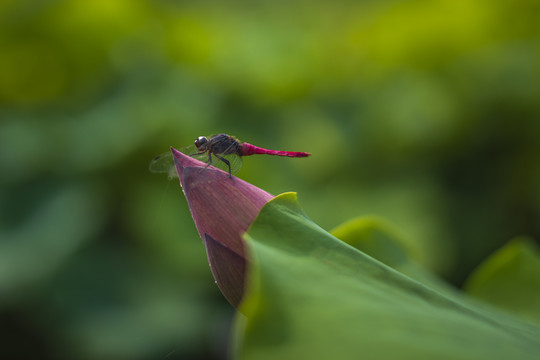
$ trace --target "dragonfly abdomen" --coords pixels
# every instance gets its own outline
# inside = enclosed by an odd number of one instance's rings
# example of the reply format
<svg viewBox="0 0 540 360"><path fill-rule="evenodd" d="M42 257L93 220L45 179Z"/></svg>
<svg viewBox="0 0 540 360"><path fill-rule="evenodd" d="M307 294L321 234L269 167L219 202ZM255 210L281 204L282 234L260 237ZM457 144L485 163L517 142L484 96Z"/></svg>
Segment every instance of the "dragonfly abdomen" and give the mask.
<svg viewBox="0 0 540 360"><path fill-rule="evenodd" d="M247 156L257 154L263 154L280 156L295 157L306 157L311 155L310 153L302 152L282 151L266 149L258 147L248 143L241 143L242 156Z"/></svg>

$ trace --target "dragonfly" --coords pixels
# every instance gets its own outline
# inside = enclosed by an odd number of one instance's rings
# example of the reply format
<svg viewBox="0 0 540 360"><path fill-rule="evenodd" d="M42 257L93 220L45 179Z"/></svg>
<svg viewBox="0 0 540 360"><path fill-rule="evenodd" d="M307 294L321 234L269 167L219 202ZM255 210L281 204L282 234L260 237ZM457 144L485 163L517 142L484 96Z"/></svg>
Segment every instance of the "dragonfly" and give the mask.
<svg viewBox="0 0 540 360"><path fill-rule="evenodd" d="M234 137L226 134L219 134L208 137L202 136L197 137L193 145L191 145L177 150L196 159L205 162L208 166L212 165L223 170L228 172L230 176L238 172L242 165L242 157L251 155L260 154L293 157L308 157L312 153L302 152L282 151L266 149L244 142L240 141ZM170 178L177 177L172 154L169 150L169 152L161 154L152 159L149 166L149 170L154 173L167 173Z"/></svg>

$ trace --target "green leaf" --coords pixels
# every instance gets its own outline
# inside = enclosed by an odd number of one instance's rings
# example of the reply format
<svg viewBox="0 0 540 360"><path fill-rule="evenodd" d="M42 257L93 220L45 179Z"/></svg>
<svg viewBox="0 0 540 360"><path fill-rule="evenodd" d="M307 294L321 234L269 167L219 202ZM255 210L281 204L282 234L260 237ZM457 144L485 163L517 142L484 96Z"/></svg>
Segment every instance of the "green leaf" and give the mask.
<svg viewBox="0 0 540 360"><path fill-rule="evenodd" d="M350 220L332 230L330 233L341 240L386 264L391 267L395 267L406 262L411 255L406 243L388 223L382 219L374 216L365 216Z"/></svg>
<svg viewBox="0 0 540 360"><path fill-rule="evenodd" d="M245 236L251 257L248 287L241 310L245 316L239 315L236 322L236 357L242 359L396 359L537 359L540 352L540 329L507 316L482 309L457 297L446 296L400 273L332 236L312 222L297 205L295 193L287 193L279 196L265 205Z"/></svg>
<svg viewBox="0 0 540 360"><path fill-rule="evenodd" d="M465 285L465 290L470 294L484 301L504 309L530 321L540 323L540 251L532 239L524 237L519 237L510 242L483 262L469 277Z"/></svg>
<svg viewBox="0 0 540 360"><path fill-rule="evenodd" d="M393 226L383 219L375 216L363 216L348 221L340 225L331 231L331 234L355 248L391 267L400 272L441 292L448 293L455 295L457 290L436 275L425 269L419 262L413 247L399 233Z"/></svg>

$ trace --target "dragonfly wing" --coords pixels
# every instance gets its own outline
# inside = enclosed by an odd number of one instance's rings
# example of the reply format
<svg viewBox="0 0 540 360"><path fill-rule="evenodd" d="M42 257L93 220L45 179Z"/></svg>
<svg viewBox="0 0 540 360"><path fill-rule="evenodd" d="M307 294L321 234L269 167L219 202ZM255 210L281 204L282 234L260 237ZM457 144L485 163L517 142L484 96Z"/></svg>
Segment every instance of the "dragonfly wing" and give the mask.
<svg viewBox="0 0 540 360"><path fill-rule="evenodd" d="M228 160L230 161L231 169L232 174L236 174L240 169L242 166L242 157L236 154L230 154Z"/></svg>
<svg viewBox="0 0 540 360"><path fill-rule="evenodd" d="M167 173L169 180L178 177L174 163L172 153L168 152L159 155L154 158L150 163L149 168L150 172L157 173Z"/></svg>
<svg viewBox="0 0 540 360"><path fill-rule="evenodd" d="M172 152L168 151L157 156L152 159L149 165L150 172L157 173L167 173L169 178L170 179L178 177L174 163ZM179 151L187 155L191 155L197 152L197 148L193 145L179 149Z"/></svg>
<svg viewBox="0 0 540 360"><path fill-rule="evenodd" d="M174 166L173 157L172 158L172 154L169 150L169 152L164 153L157 156L152 159L149 165L149 170L154 173L169 173L170 168Z"/></svg>
<svg viewBox="0 0 540 360"><path fill-rule="evenodd" d="M231 167L231 173L234 174L238 172L242 165L242 160L240 156L236 154L217 154L219 155L212 154L211 158L212 160L211 165L224 171L229 172L229 168L228 165L217 157L218 156L228 161ZM199 154L196 146L192 145L184 148L178 150L179 151L196 159L205 163L208 163L209 159L208 153L206 152Z"/></svg>
<svg viewBox="0 0 540 360"><path fill-rule="evenodd" d="M220 158L222 158L228 161L230 165L231 169L231 173L234 174L241 168L242 162L241 157L235 154L230 154L226 155L222 154L217 154L219 155L212 154L211 160L212 158L211 166L215 167L224 171L228 173L229 171L229 167L226 162L222 161ZM208 160L209 158L207 153L200 155L193 155L192 157L208 164Z"/></svg>
<svg viewBox="0 0 540 360"><path fill-rule="evenodd" d="M149 170L154 173L167 173L170 178L177 177L173 159L172 152L168 152L156 156L151 162L149 166ZM205 163L208 163L209 157L207 152L199 154L196 146L192 145L177 150L183 153ZM242 165L242 160L240 156L236 154L219 154L220 157L228 161L231 167L231 173L234 174L238 172ZM229 172L229 168L226 163L221 160L214 154L212 156L212 161L211 165L224 171Z"/></svg>

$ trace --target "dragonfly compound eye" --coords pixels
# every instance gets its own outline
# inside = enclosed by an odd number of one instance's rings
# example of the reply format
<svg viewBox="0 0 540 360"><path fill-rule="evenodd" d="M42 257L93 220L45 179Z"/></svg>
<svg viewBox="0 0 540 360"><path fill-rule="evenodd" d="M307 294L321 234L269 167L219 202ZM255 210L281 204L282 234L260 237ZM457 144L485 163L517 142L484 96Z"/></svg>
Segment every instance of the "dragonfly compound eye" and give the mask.
<svg viewBox="0 0 540 360"><path fill-rule="evenodd" d="M207 138L203 136L201 136L196 139L195 143L194 143L198 150L203 150L206 148L207 142Z"/></svg>

